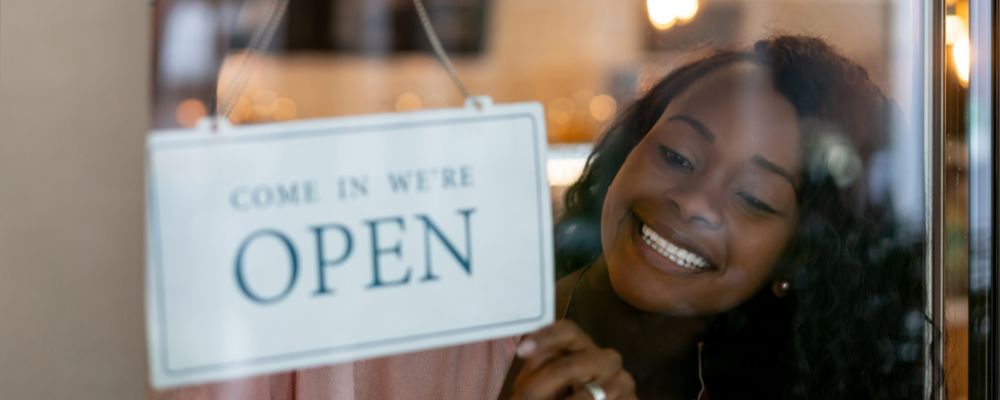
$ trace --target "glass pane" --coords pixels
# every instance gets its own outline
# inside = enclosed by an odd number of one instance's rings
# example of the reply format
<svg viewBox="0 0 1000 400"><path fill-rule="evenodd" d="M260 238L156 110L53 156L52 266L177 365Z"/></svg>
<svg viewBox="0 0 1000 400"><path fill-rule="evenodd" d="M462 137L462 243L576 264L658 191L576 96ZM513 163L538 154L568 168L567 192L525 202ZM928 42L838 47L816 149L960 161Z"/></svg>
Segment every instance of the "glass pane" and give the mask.
<svg viewBox="0 0 1000 400"><path fill-rule="evenodd" d="M946 52L947 56L945 113L948 129L948 147L956 149L946 159L947 168L945 209L949 210L945 225L950 237L946 251L945 307L946 379L951 397L978 399L994 398L996 393L995 364L996 357L993 240L995 199L993 193L995 150L993 142L996 130L994 112L996 97L994 19L996 14L991 1L953 1L946 4Z"/></svg>
<svg viewBox="0 0 1000 400"><path fill-rule="evenodd" d="M953 378L962 359L928 357L955 326L939 333L931 324L927 220L928 160L932 116L928 11L912 3L877 0L831 1L650 0L644 1L425 0L430 18L461 79L473 94L490 95L495 103L535 101L544 105L550 147L548 169L555 218L556 318L570 340L550 353L529 350L551 336L552 330L489 342L158 392L153 397L313 398L493 398L534 391L553 397L601 389L613 397L635 394L640 398L920 398L942 387L940 367ZM178 0L157 2L155 128L190 127L217 109L237 125L462 106L464 99L431 51L411 1L318 0L289 2L286 16L270 43L255 35L280 1L220 2ZM946 136L944 221L948 249L967 246L965 216L962 174L965 144L951 125ZM949 276L962 276L968 254L949 250L943 264ZM948 295L969 289L958 280L948 279ZM952 394L966 390L958 381L948 382ZM962 314L951 301L946 313Z"/></svg>
<svg viewBox="0 0 1000 400"><path fill-rule="evenodd" d="M967 398L969 394L969 341L969 251L969 196L968 119L964 116L968 115L969 55L970 49L969 30L969 2L953 2L946 8L946 34L944 96L945 123L944 182L944 236L945 240L944 275L944 333L945 337L944 362L948 395L957 398Z"/></svg>

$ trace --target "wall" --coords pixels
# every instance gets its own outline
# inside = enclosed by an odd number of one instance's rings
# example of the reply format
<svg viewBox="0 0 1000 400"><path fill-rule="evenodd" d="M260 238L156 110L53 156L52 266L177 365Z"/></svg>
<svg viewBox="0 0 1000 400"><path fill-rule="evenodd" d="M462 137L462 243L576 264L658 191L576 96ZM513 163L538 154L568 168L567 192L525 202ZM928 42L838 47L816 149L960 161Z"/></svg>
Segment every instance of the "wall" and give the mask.
<svg viewBox="0 0 1000 400"><path fill-rule="evenodd" d="M146 397L143 313L143 143L148 124L150 0L0 0L0 399L136 399Z"/></svg>

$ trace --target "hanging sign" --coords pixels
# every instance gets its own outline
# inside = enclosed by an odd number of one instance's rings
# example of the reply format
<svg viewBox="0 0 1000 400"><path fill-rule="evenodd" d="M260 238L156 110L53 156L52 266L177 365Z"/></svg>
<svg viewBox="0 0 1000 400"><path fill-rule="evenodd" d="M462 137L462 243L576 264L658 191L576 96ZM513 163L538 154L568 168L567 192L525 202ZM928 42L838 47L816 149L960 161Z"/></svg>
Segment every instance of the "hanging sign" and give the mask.
<svg viewBox="0 0 1000 400"><path fill-rule="evenodd" d="M551 322L553 315L553 279L550 196L545 173L546 138L541 107L537 104L487 105L483 109L469 108L224 128L216 134L207 130L153 132L148 140L147 307L150 370L154 387L162 388L355 360L521 334Z"/></svg>

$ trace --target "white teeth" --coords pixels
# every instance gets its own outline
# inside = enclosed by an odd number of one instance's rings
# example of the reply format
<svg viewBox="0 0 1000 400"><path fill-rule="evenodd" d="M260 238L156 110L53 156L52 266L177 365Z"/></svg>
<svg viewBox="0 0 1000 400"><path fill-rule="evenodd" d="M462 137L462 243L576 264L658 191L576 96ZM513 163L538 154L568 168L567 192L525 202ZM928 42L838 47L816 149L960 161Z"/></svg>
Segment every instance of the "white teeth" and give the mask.
<svg viewBox="0 0 1000 400"><path fill-rule="evenodd" d="M643 240L652 248L665 257L684 268L698 271L706 269L709 264L705 259L668 241L643 223L641 230Z"/></svg>

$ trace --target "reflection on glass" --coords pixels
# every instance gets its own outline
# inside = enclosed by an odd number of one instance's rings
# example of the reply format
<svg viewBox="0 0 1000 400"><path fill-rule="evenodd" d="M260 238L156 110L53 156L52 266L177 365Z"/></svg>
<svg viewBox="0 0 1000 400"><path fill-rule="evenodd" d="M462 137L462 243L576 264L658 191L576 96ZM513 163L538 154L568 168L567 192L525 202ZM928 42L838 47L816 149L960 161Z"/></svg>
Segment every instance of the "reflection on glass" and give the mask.
<svg viewBox="0 0 1000 400"><path fill-rule="evenodd" d="M642 398L693 398L706 391L711 398L920 398L924 392L925 350L933 338L925 336L923 121L921 78L912 37L920 37L912 6L865 0L852 2L648 0L644 2L568 1L425 1L461 77L474 93L492 95L494 102L537 101L543 104L551 144L548 174L554 197L560 314L578 325L596 345L618 351ZM270 52L261 55L236 100L231 119L238 124L461 106L462 101L416 31L410 2L325 1L291 3L288 21ZM170 117L157 119L159 126L187 126L214 106L213 95L227 91L246 55L238 50L246 33L220 33L233 47L221 60L199 61L204 77L178 85L164 60L158 73L156 107ZM169 49L193 40L168 28L188 8L241 21L252 20L253 9L215 10L198 0L179 0L162 7L160 56L179 57ZM967 83L970 52L965 19L949 16L949 52L954 79ZM963 143L955 140L949 167L961 171ZM807 32L825 41L793 36L753 43L781 32ZM948 246L966 246L965 238L955 234ZM948 210L950 221L961 221L962 209ZM945 265L964 266L961 252ZM960 360L945 360L945 368L960 364Z"/></svg>

